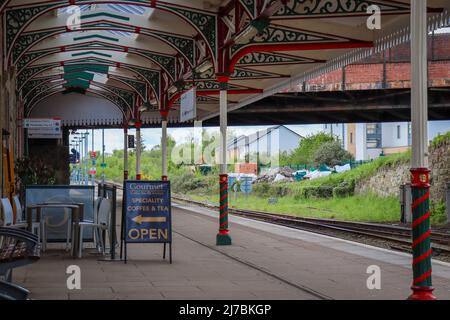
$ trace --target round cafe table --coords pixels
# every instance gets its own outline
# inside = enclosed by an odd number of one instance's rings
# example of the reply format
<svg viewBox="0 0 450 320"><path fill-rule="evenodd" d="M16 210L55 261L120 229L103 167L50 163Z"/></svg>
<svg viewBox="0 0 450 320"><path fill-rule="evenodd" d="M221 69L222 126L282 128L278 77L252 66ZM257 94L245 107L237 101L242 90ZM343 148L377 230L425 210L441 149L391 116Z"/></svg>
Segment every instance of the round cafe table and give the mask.
<svg viewBox="0 0 450 320"><path fill-rule="evenodd" d="M84 203L76 203L70 202L66 203L60 202L53 202L51 203L40 203L27 206L26 213L27 211L27 218L28 230L31 231L33 220L33 211L36 210L36 219L40 224L42 215L41 213L42 209L51 208L71 209L70 210L72 218L72 237L71 254L73 258L77 257L80 233L79 226L79 222L83 220L84 210Z"/></svg>

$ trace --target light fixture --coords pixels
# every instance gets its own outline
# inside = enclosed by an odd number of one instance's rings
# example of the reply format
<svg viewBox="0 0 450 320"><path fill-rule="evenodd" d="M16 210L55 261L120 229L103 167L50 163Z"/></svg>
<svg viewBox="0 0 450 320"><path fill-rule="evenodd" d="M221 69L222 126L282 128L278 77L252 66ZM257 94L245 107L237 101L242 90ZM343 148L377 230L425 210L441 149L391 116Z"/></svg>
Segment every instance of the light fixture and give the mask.
<svg viewBox="0 0 450 320"><path fill-rule="evenodd" d="M270 20L267 18L261 18L251 21L251 23L247 27L236 36L234 40L235 44L239 44L240 45L249 43L252 39L258 35L261 35L266 28L270 25Z"/></svg>

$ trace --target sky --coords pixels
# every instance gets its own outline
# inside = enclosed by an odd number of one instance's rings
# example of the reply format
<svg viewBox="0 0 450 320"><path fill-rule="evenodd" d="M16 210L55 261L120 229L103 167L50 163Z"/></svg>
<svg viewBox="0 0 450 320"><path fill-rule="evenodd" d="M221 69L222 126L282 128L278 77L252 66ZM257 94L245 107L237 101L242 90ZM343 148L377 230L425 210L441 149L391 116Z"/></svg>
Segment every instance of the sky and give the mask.
<svg viewBox="0 0 450 320"><path fill-rule="evenodd" d="M105 129L105 147L106 153L111 153L115 150L119 150L123 149L124 140L123 133L123 129ZM142 129L143 137L147 150L152 148L152 147L160 144L161 136L161 129ZM436 136L450 131L450 121L434 121L429 123L429 139L432 140ZM169 135L179 143L186 142L188 138L194 135L193 128L169 128L168 131ZM296 132L302 136L306 136L320 132L323 128L323 125L289 125L288 128ZM245 135L249 135L268 128L268 126L255 126L251 127L230 127L230 129L236 136ZM95 150L98 151L102 150L102 130L94 130L94 142ZM212 128L206 128L208 133L220 132L216 126ZM92 143L91 136L90 134L89 143L89 149L91 149ZM135 129L129 130L129 134L135 135Z"/></svg>
<svg viewBox="0 0 450 320"><path fill-rule="evenodd" d="M123 129L105 129L105 147L106 153L111 153L115 150L119 150L123 149L124 140L123 133ZM161 136L161 129L141 129L143 137L147 149L150 149L154 146L160 144ZM188 137L193 136L193 128L168 128L168 134L178 142L176 143L181 143L187 141ZM294 126L286 126L299 134L305 136L319 132L322 128L322 125L292 125ZM254 126L252 127L230 127L230 129L236 136L254 134L255 132L269 128L268 126ZM102 130L94 130L94 146L97 151L102 150ZM219 132L219 128L215 127L211 128L206 128L207 132L210 133ZM92 144L91 135L89 135L89 149L91 149ZM135 135L135 130L131 129L128 133L131 135ZM80 132L84 132L81 129Z"/></svg>

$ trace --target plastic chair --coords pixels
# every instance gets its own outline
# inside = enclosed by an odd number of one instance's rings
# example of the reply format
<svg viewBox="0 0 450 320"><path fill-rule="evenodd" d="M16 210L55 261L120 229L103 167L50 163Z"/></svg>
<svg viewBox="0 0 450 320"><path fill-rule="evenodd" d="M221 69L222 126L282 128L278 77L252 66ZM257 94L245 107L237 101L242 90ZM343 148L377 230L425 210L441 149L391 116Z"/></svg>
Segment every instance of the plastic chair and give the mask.
<svg viewBox="0 0 450 320"><path fill-rule="evenodd" d="M14 204L16 208L17 217L16 218L16 222L20 224L27 224L27 223L24 219L24 210L21 205L20 200L18 194L13 197ZM32 224L32 233L38 236L38 241L40 244L41 232L40 223L38 222L33 221Z"/></svg>
<svg viewBox="0 0 450 320"><path fill-rule="evenodd" d="M83 221L79 223L79 230L80 234L79 239L79 250L78 257L80 258L82 257L83 243L83 234L85 229L89 228L93 228L94 232L96 235L95 237L100 245L103 256L105 253L105 244L103 238L103 234L106 232L110 232L110 219L111 211L112 207L111 200L103 198L100 203L97 215L93 217L95 217L94 221Z"/></svg>
<svg viewBox="0 0 450 320"><path fill-rule="evenodd" d="M3 210L4 226L7 226L19 228L27 228L27 223L25 222L21 222L14 224L14 218L13 209L11 204L8 198L2 198L1 201L2 208Z"/></svg>
<svg viewBox="0 0 450 320"><path fill-rule="evenodd" d="M70 243L72 236L71 231L72 233L72 226L73 222L72 220L72 216L69 216L67 224L67 232L66 247L66 251L68 251L70 247ZM96 223L97 216L100 204L103 198L99 197L94 201L93 215L94 219L91 221L87 220L86 222L89 222Z"/></svg>

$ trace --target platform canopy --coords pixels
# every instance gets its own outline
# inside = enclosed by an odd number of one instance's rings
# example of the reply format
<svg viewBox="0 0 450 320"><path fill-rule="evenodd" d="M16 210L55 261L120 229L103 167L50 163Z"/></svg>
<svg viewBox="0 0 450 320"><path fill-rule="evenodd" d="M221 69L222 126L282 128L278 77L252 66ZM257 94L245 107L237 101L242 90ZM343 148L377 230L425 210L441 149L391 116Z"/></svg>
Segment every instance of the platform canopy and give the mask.
<svg viewBox="0 0 450 320"><path fill-rule="evenodd" d="M144 126L161 122L160 111L170 111L169 119L173 126L179 123L179 98L187 90L195 86L197 90L197 120L207 120L216 117L219 111L218 97L220 86L217 78L230 76L228 89L229 109L236 110L288 87L364 58L374 53L409 40L410 0L206 0L127 0L116 1L62 0L49 1L29 0L0 1L3 17L3 32L4 70L12 70L25 116L60 116L66 126L117 126L132 119L142 120ZM448 25L450 0L428 0L429 30ZM370 6L381 10L381 28L372 30L367 27L367 20L375 11L367 11ZM86 106L77 108L77 102L88 105L90 111L85 113ZM99 104L99 98L109 102ZM67 97L71 103L63 103Z"/></svg>

